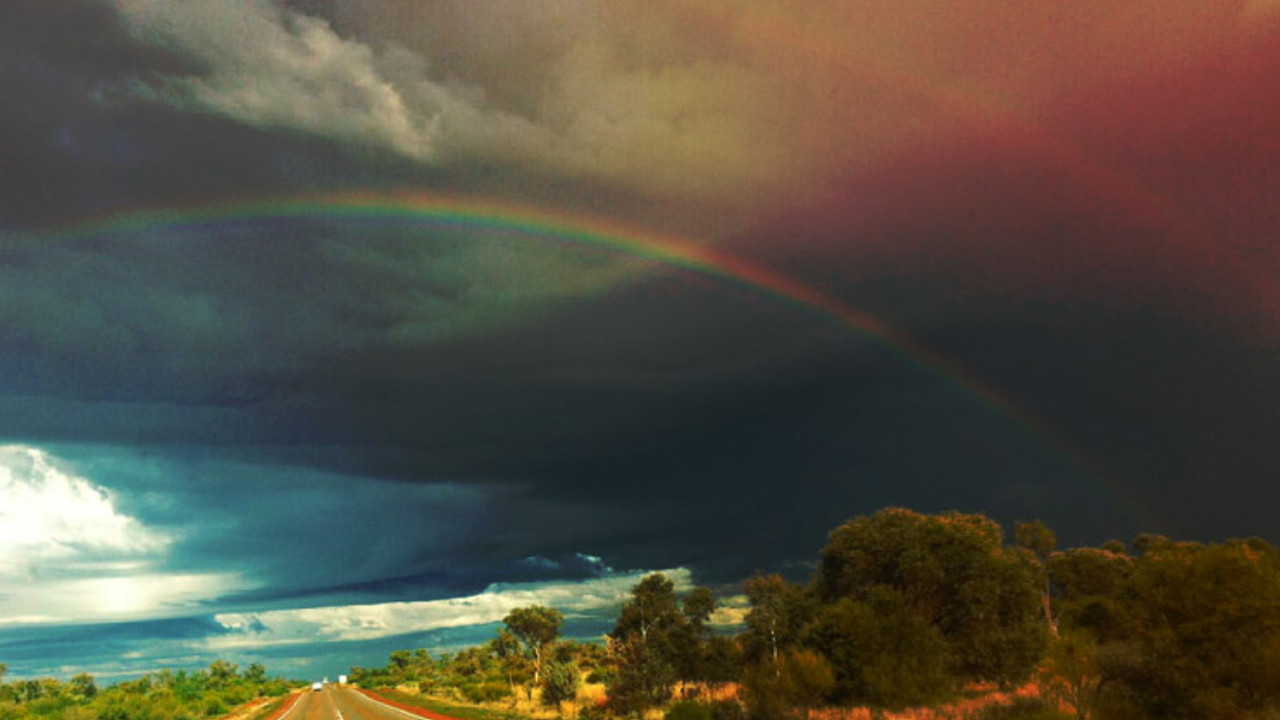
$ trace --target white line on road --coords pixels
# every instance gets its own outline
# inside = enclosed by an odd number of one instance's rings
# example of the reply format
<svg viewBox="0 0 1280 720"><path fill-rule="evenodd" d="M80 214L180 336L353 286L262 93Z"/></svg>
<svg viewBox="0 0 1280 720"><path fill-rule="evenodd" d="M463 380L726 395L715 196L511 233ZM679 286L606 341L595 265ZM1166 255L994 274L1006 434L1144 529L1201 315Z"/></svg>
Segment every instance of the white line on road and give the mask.
<svg viewBox="0 0 1280 720"><path fill-rule="evenodd" d="M364 694L365 693L356 693L361 697L376 704L416 720L424 720L423 715L414 714L381 701Z"/></svg>
<svg viewBox="0 0 1280 720"><path fill-rule="evenodd" d="M285 720L293 711L300 703L301 694L295 695L292 703L289 707L277 720Z"/></svg>

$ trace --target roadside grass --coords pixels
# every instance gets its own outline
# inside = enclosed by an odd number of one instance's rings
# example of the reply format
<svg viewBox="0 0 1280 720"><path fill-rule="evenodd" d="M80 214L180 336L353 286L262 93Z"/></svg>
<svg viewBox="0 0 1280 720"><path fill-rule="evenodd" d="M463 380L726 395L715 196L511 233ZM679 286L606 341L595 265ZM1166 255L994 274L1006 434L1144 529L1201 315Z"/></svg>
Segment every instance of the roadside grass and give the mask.
<svg viewBox="0 0 1280 720"><path fill-rule="evenodd" d="M490 708L471 705L455 704L425 695L407 693L396 689L383 688L375 691L384 697L409 705L420 707L459 720L530 720L528 715Z"/></svg>
<svg viewBox="0 0 1280 720"><path fill-rule="evenodd" d="M288 696L286 695L266 702L252 709L251 712L243 716L245 720L264 720L281 707Z"/></svg>

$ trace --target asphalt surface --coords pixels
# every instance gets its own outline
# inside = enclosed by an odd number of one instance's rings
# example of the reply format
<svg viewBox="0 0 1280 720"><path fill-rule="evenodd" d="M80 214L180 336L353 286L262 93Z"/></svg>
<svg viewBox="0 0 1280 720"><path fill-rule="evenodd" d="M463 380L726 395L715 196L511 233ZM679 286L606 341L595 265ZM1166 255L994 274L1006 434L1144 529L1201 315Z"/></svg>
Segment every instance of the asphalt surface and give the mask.
<svg viewBox="0 0 1280 720"><path fill-rule="evenodd" d="M321 691L305 690L297 703L281 720L423 720L419 717L379 703L349 688L328 684Z"/></svg>

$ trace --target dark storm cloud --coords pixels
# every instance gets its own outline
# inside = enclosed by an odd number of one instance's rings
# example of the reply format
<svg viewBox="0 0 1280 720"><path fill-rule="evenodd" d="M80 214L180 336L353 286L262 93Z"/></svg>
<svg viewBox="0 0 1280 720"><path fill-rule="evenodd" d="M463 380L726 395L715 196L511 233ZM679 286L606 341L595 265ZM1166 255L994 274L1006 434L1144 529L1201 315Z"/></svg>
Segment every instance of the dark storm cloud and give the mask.
<svg viewBox="0 0 1280 720"><path fill-rule="evenodd" d="M470 595L496 582L595 579L602 563L624 570L688 565L700 581L731 582L758 568L805 577L830 527L888 504L988 512L1003 521L1042 516L1068 544L1155 531L1197 538L1272 534L1278 401L1274 165L1276 47L1262 30L1240 48L1206 59L1196 39L1221 48L1233 18L1225 3L1161 14L1147 53L1136 40L1147 26L1122 12L1099 37L1019 11L1005 23L949 22L852 44L832 31L903 11L892 3L811 2L812 17L788 19L787 3L535 3L291 3L14 2L0 31L0 85L21 101L0 111L0 437L50 449L114 512L167 542L147 571L219 578L198 601L201 611L256 611ZM1003 391L1040 424L1002 411L874 338L768 293L594 249L392 220L243 218L74 230L85 218L214 199L400 185L526 198L674 227L709 227L720 251L749 257L873 315ZM32 627L4 651L34 667L41 640L85 658L100 629L63 633ZM219 634L195 620L137 630L177 644L138 661L191 665L212 659L165 633ZM357 651L372 665L390 648L382 639ZM1011 44L979 42L972 28L996 28ZM982 69L1020 67L1016 78Z"/></svg>

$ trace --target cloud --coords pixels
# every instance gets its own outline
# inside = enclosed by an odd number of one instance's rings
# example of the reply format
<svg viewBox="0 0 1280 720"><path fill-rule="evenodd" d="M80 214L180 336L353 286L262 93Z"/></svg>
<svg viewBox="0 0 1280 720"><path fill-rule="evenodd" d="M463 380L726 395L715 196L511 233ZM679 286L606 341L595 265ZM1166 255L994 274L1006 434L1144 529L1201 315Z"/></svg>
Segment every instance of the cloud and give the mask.
<svg viewBox="0 0 1280 720"><path fill-rule="evenodd" d="M429 160L435 153L439 107L410 107L401 92L378 72L371 48L339 38L323 20L280 9L266 0L236 0L230 3L172 3L149 0L121 0L116 4L127 27L145 41L182 53L207 70L198 76L175 77L157 86L140 86L140 91L148 97L222 114L257 127L290 129L329 136L353 144L388 149L415 159Z"/></svg>
<svg viewBox="0 0 1280 720"><path fill-rule="evenodd" d="M0 493L6 500L0 507L0 577L7 586L22 590L0 594L0 623L13 624L90 621L108 618L132 618L171 613L223 593L240 583L234 573L195 574L158 572L155 567L168 552L175 538L144 525L137 519L120 512L107 490L65 469L49 453L24 445L0 445Z"/></svg>
<svg viewBox="0 0 1280 720"><path fill-rule="evenodd" d="M497 583L474 595L439 600L288 609L253 613L229 613L216 615L214 619L227 630L227 634L210 638L209 643L216 648L248 647L328 641L361 641L397 635L443 629L476 626L499 622L513 608L536 604L557 608L570 619L580 615L592 615L619 607L629 595L631 588L650 572L617 573L600 578L569 582ZM692 588L692 573L684 567L661 571L674 583L677 593Z"/></svg>
<svg viewBox="0 0 1280 720"><path fill-rule="evenodd" d="M106 491L86 480L59 469L48 454L38 449L19 445L0 445L0 493L6 500L0 507L0 556L7 562L0 569L11 576L19 574L18 567L52 561L67 565L77 558L88 556L104 563L147 556L166 547L169 542L167 538L144 527L135 519L119 513Z"/></svg>
<svg viewBox="0 0 1280 720"><path fill-rule="evenodd" d="M538 174L587 179L660 196L720 199L771 183L760 165L772 166L787 155L776 126L768 137L755 119L773 89L754 80L750 69L709 59L688 63L635 66L587 19L601 14L600 6L587 7L574 24L584 32L579 37L510 7L449 15L458 32L485 35L510 25L510 17L495 17L493 26L475 21L474 14L515 15L553 37L515 43L544 61L533 69L519 53L505 53L488 43L506 63L481 77L454 74L440 49L451 46L439 33L429 34L442 44L431 49L372 36L340 35L329 20L279 6L269 0L237 0L230 4L167 3L154 0L113 0L125 26L140 42L186 57L200 70L187 74L159 73L134 77L133 90L139 97L184 109L216 114L259 128L288 130L324 137L363 152L387 152L432 166L464 168L469 164L498 164ZM546 91L521 103L503 102L512 78L540 72ZM412 22L429 22L431 10L412 11Z"/></svg>

